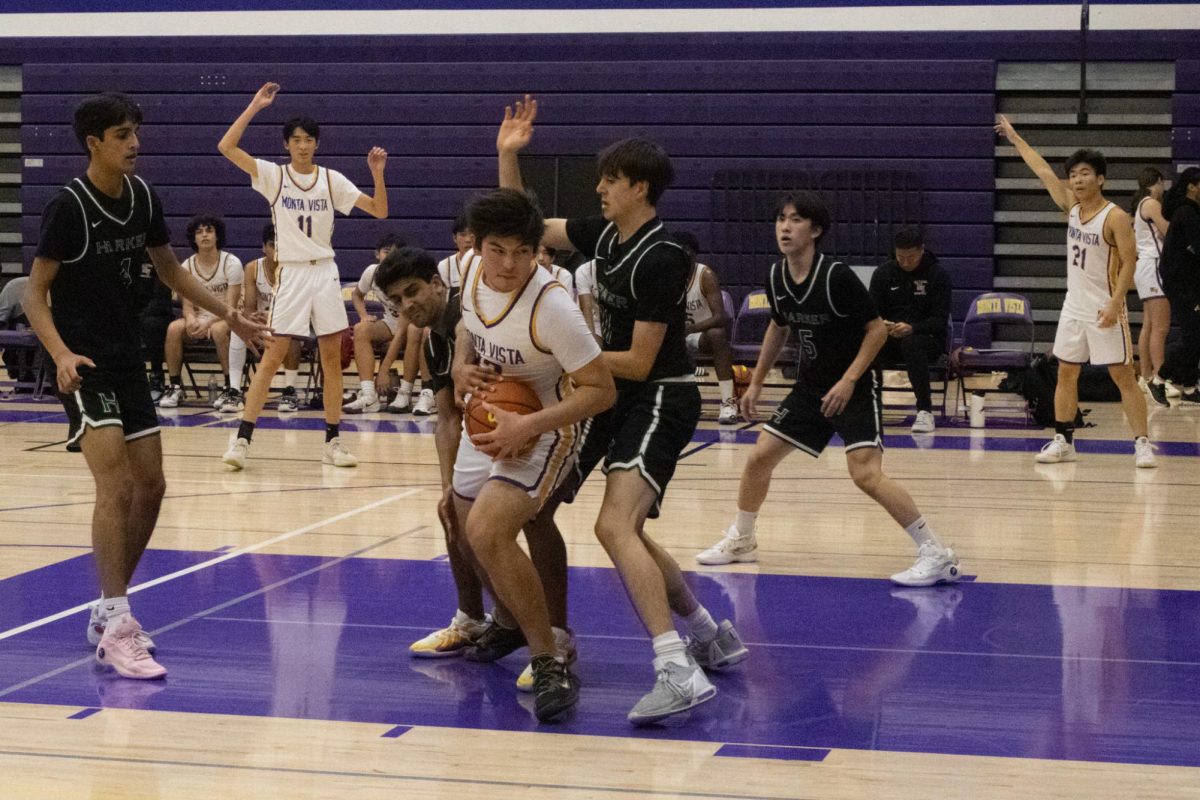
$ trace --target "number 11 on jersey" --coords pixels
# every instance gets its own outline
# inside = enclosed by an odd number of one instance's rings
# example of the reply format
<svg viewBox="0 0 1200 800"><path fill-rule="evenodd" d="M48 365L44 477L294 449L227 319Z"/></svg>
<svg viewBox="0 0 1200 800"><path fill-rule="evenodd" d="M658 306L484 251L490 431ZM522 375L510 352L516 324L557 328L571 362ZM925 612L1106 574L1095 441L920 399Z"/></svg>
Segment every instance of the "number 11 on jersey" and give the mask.
<svg viewBox="0 0 1200 800"><path fill-rule="evenodd" d="M302 215L298 217L298 224L301 231L310 238L312 237L312 215Z"/></svg>

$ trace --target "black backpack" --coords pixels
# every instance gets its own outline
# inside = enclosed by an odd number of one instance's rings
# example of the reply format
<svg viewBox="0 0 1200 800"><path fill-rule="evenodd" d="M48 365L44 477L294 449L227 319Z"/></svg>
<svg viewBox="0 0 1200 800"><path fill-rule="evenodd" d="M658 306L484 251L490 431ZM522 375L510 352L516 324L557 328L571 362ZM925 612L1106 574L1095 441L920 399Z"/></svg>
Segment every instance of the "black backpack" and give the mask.
<svg viewBox="0 0 1200 800"><path fill-rule="evenodd" d="M1035 355L1024 373L1020 392L1029 405L1031 416L1037 424L1043 427L1054 427L1056 423L1055 414L1054 399L1057 382L1057 359L1047 355ZM1077 428L1084 427L1083 413L1077 408L1074 424Z"/></svg>

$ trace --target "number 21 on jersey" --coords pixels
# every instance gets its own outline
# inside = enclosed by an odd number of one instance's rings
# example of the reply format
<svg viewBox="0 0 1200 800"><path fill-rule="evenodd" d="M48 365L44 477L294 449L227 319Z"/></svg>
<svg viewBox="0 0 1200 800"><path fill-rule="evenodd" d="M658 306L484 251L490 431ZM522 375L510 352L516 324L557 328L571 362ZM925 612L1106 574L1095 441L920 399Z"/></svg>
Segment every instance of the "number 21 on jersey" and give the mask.
<svg viewBox="0 0 1200 800"><path fill-rule="evenodd" d="M1072 250L1073 256L1071 264L1072 267L1078 267L1081 269L1086 269L1086 259L1087 251L1078 245L1073 245Z"/></svg>

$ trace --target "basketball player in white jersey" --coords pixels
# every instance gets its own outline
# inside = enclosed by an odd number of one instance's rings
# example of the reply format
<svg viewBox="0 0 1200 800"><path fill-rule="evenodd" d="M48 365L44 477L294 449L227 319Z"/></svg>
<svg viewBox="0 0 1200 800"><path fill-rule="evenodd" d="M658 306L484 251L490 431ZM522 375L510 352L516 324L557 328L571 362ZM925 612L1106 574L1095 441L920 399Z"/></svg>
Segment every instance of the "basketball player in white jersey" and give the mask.
<svg viewBox="0 0 1200 800"><path fill-rule="evenodd" d="M1106 366L1121 394L1123 411L1135 435L1135 463L1138 468L1156 467L1153 447L1149 440L1145 398L1138 387L1132 365L1132 350L1124 299L1132 286L1136 262L1136 249L1130 216L1102 196L1107 163L1099 151L1080 149L1066 161L1067 181L1060 179L1051 166L1015 130L1007 118L1001 115L994 129L1010 141L1029 168L1037 175L1057 206L1068 215L1067 250L1067 291L1057 328L1053 351L1059 362L1055 399L1056 435L1036 456L1039 463L1056 463L1077 460L1073 441L1080 368L1085 363Z"/></svg>
<svg viewBox="0 0 1200 800"><path fill-rule="evenodd" d="M343 174L317 165L313 160L319 143L319 126L312 118L294 117L283 125L283 142L291 161L284 165L256 159L239 147L240 140L252 119L273 102L281 86L267 82L218 143L219 152L250 176L253 188L269 201L275 227L278 270L270 322L276 336L264 353L247 395L241 425L222 461L235 470L243 469L257 418L262 409L273 377L290 347L290 338L308 336L310 328L317 336L324 381L325 444L322 462L341 467L356 467L357 461L338 438L342 396L341 333L349 326L331 242L335 211L348 215L356 207L379 219L387 218L388 206L384 174L388 153L376 146L366 158L374 183L373 197L360 192Z"/></svg>
<svg viewBox="0 0 1200 800"><path fill-rule="evenodd" d="M1171 321L1170 305L1162 286L1161 262L1162 247L1169 225L1163 214L1164 175L1152 166L1142 169L1138 179L1138 188L1131 202L1137 257L1135 285L1143 307L1143 321L1137 344L1142 385L1156 404L1162 407L1169 407L1166 384L1158 375L1165 358L1165 344Z"/></svg>
<svg viewBox="0 0 1200 800"><path fill-rule="evenodd" d="M572 273L564 267L554 263L554 259L557 255L557 250L543 244L538 247L534 260L535 264L549 273L553 279L562 284L569 292L573 300L577 300L575 285Z"/></svg>
<svg viewBox="0 0 1200 800"><path fill-rule="evenodd" d="M552 720L576 705L579 685L559 653L538 571L516 541L521 528L534 517L573 468L584 420L609 408L617 395L612 376L580 312L564 287L532 262L544 225L543 217L529 196L518 190L498 189L473 201L467 213L481 255L463 275L462 318L455 356L456 391L477 393L484 390L477 377L483 369L461 370L470 359L504 379L522 381L537 393L543 408L525 416L483 404L496 420L495 430L469 438L464 431L455 462L453 486L457 519L464 520L468 541L495 594L515 618L530 648L536 715L540 721ZM461 385L463 376L475 385Z"/></svg>
<svg viewBox="0 0 1200 800"><path fill-rule="evenodd" d="M448 289L457 290L461 288L462 282L462 276L466 269L476 257L474 250L475 244L475 237L469 227L465 211L456 216L453 226L453 239L456 249L455 253L440 261L437 266L438 273L443 283Z"/></svg>
<svg viewBox="0 0 1200 800"><path fill-rule="evenodd" d="M713 270L697 260L699 244L695 236L687 232L679 231L672 234L672 238L684 248L692 264L692 272L687 286L686 303L687 324L685 329L688 349L690 354L707 353L712 355L721 398L718 424L736 424L741 418L733 377L733 356L725 330L731 321L725 309L721 288Z"/></svg>
<svg viewBox="0 0 1200 800"><path fill-rule="evenodd" d="M228 324L184 298L182 302L183 316L169 323L165 344L165 355L171 383L157 405L164 408L177 407L183 398L182 377L183 351L185 342L213 341L219 362L226 377L225 389L212 405L219 411L226 411L226 405L239 404L240 370L237 382L230 382L230 330ZM241 297L243 278L242 264L237 257L223 250L225 231L224 221L215 216L201 215L192 219L186 229L188 241L194 252L182 265L217 299L232 308L237 308Z"/></svg>
<svg viewBox="0 0 1200 800"><path fill-rule="evenodd" d="M409 326L393 303L384 294L375 292L374 279L378 266L391 251L406 245L402 238L394 234L387 234L376 245L375 262L366 267L352 291L352 302L359 316L353 330L354 342L354 357L361 386L355 399L342 407L345 413L373 413L381 410L380 395L386 399L391 383L390 370L402 347ZM374 296L383 306L382 319L376 319L369 311L365 303L369 296ZM375 368L375 346L387 341L388 347L376 373Z"/></svg>
<svg viewBox="0 0 1200 800"><path fill-rule="evenodd" d="M262 242L263 256L246 264L244 268L244 281L243 304L247 316L259 322L265 322L269 317L278 265L275 256L275 233L273 224L267 223L262 230ZM285 385L276 408L281 412L294 412L300 410L296 389L300 363L302 345L299 339L292 339L291 347L282 362L285 375ZM235 333L231 336L230 351L231 371L238 362L244 364L246 345Z"/></svg>

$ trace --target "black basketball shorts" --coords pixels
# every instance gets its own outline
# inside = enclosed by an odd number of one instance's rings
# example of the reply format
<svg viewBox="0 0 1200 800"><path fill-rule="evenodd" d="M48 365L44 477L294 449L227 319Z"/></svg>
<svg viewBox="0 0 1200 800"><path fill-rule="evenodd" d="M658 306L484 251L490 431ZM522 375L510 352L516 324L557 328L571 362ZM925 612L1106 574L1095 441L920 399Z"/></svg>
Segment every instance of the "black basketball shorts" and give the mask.
<svg viewBox="0 0 1200 800"><path fill-rule="evenodd" d="M84 367L80 372L83 386L74 393L59 395L67 414L69 423L68 443L76 443L88 428L119 426L123 429L125 441L130 441L159 432L159 422L144 369L136 368L125 370L92 369Z"/></svg>
<svg viewBox="0 0 1200 800"><path fill-rule="evenodd" d="M834 417L825 417L821 410L821 399L824 393L797 384L779 405L764 430L814 457L819 456L836 432L842 438L847 452L864 447L873 447L883 450L882 402L876 372L872 371L857 382L855 390L843 411Z"/></svg>
<svg viewBox="0 0 1200 800"><path fill-rule="evenodd" d="M586 427L575 474L565 484L561 494L565 502L571 502L583 482L594 468L603 460L603 472L636 469L657 495L649 514L652 519L659 516L662 499L675 470L680 454L690 442L701 414L700 392L691 380L684 382L666 382L644 383L620 389L614 407L592 419Z"/></svg>

